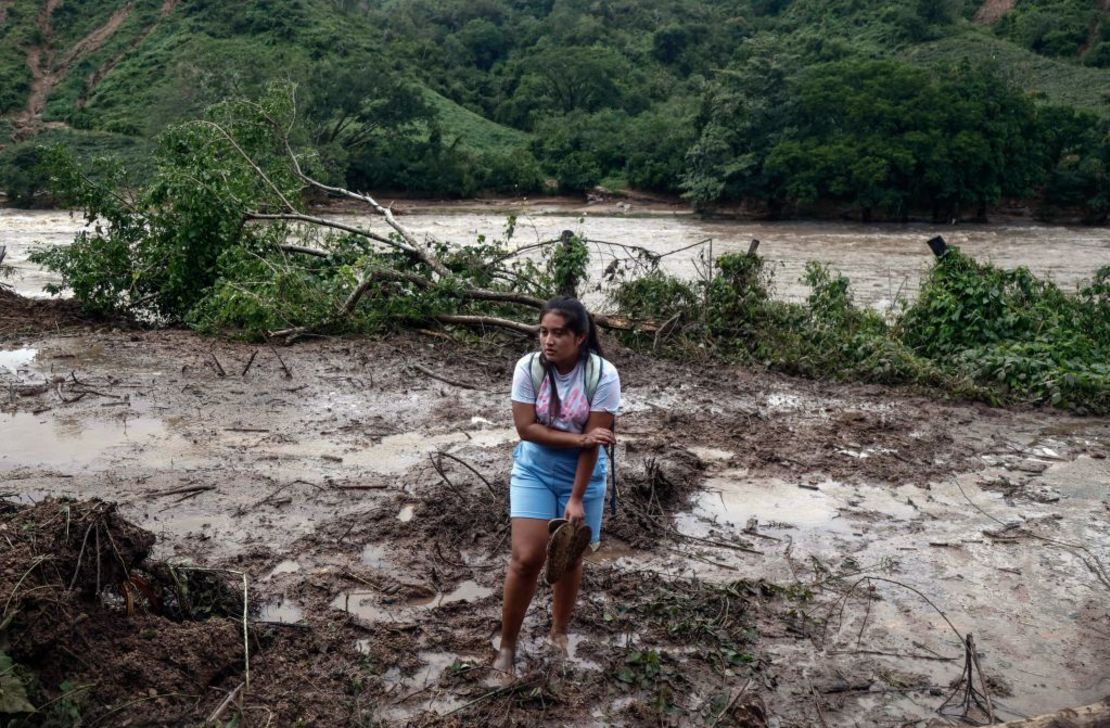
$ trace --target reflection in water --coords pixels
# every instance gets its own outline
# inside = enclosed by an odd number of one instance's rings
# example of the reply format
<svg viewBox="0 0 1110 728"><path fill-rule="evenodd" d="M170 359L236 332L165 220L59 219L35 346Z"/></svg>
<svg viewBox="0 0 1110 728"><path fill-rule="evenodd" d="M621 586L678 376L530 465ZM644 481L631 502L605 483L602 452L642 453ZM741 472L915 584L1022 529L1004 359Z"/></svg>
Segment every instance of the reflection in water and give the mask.
<svg viewBox="0 0 1110 728"><path fill-rule="evenodd" d="M301 621L303 617L303 612L299 605L294 602L283 597L280 601L266 603L262 606L259 619L265 622L276 622L286 624L293 624Z"/></svg>
<svg viewBox="0 0 1110 728"><path fill-rule="evenodd" d="M77 418L41 416L28 413L17 413L0 417L0 471L21 466L65 465L83 467L94 461L107 449L127 445L136 445L154 442L166 435L165 424L157 418L137 417L106 420L82 420Z"/></svg>
<svg viewBox="0 0 1110 728"><path fill-rule="evenodd" d="M19 348L19 349L0 351L0 371L6 371L15 374L32 362L38 354L38 350L34 348Z"/></svg>

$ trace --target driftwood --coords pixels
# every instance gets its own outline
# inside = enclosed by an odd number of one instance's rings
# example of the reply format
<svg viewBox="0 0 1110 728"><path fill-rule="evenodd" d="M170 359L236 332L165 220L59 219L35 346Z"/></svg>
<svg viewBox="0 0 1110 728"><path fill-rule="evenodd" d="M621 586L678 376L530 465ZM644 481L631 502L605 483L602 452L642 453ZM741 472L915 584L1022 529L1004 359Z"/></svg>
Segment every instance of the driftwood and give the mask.
<svg viewBox="0 0 1110 728"><path fill-rule="evenodd" d="M1023 719L997 724L997 728L1110 728L1110 696L1101 702L1080 707L1063 709L1055 712L1028 719Z"/></svg>

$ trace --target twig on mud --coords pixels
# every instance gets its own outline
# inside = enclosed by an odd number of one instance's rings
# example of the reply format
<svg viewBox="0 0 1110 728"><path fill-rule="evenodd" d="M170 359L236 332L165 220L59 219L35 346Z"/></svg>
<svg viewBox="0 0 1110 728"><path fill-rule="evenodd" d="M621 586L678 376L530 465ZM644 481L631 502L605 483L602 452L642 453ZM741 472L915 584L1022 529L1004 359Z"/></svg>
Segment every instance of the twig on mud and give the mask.
<svg viewBox="0 0 1110 728"><path fill-rule="evenodd" d="M86 388L81 390L73 390L74 392L82 397L89 394L101 397L115 399L125 399L127 396L115 395L101 392L96 390ZM69 401L77 401L77 399Z"/></svg>
<svg viewBox="0 0 1110 728"><path fill-rule="evenodd" d="M45 708L55 703L71 697L76 693L84 691L96 686L98 683L90 683L77 686L51 699L36 707L35 713L43 715Z"/></svg>
<svg viewBox="0 0 1110 728"><path fill-rule="evenodd" d="M228 428L224 428L224 432L249 433L268 433L272 431L270 429L260 428L232 427Z"/></svg>
<svg viewBox="0 0 1110 728"><path fill-rule="evenodd" d="M214 368L216 372L219 377L226 377L226 372L219 361L214 352L210 351L209 354L211 359L214 364Z"/></svg>
<svg viewBox="0 0 1110 728"><path fill-rule="evenodd" d="M295 484L302 483L312 485L310 482L300 479L296 479L277 488L262 498L250 505L250 508L254 508L265 503L289 487Z"/></svg>
<svg viewBox="0 0 1110 728"><path fill-rule="evenodd" d="M747 692L753 681L750 677L748 681L740 690L729 702L724 709L714 719L709 725L708 728L714 728L725 715L729 713L734 704Z"/></svg>
<svg viewBox="0 0 1110 728"><path fill-rule="evenodd" d="M694 541L721 548L731 549L747 553L751 553L759 555L765 555L765 552L736 544L732 544L682 533L670 525L671 532L676 536L683 539Z"/></svg>
<svg viewBox="0 0 1110 728"><path fill-rule="evenodd" d="M31 565L19 579L5 603L3 614L7 615L12 600L23 582L31 572L37 567L49 560L52 557L40 555L35 558Z"/></svg>
<svg viewBox="0 0 1110 728"><path fill-rule="evenodd" d="M867 575L858 580L842 595L832 604L833 608L838 603L842 602L846 604L847 600L854 592L858 585L865 581L877 581L892 584L906 589L916 594L938 613L953 632L962 645L964 639L962 635L940 608L922 592L914 587L898 581L886 578ZM827 630L830 619L826 619L821 642L827 642ZM842 605L840 613L844 611ZM831 606L829 616L831 617Z"/></svg>
<svg viewBox="0 0 1110 728"><path fill-rule="evenodd" d="M438 451L437 454L440 458L446 457L464 466L482 480L491 493L496 497L497 495L496 491L488 479L472 466L460 458L444 451Z"/></svg>
<svg viewBox="0 0 1110 728"><path fill-rule="evenodd" d="M1089 556L1091 561L1078 554L1074 553L1105 587L1110 588L1110 575L1098 557L1083 545L1070 543L1043 536L1032 531L1025 531L1032 537L1067 549L1081 551ZM952 480L970 505L989 519L1007 528L1011 528L1011 525L991 515L971 500L957 479L953 478Z"/></svg>
<svg viewBox="0 0 1110 728"><path fill-rule="evenodd" d="M75 587L89 535L95 524L95 523L89 525L85 532L76 562L73 576L69 588L71 590ZM99 553L96 557L99 558Z"/></svg>
<svg viewBox="0 0 1110 728"><path fill-rule="evenodd" d="M681 555L687 558L693 559L713 566L733 571L739 571L738 568L730 565L708 559L676 548L664 546L664 549Z"/></svg>
<svg viewBox="0 0 1110 728"><path fill-rule="evenodd" d="M981 669L976 651L972 634L968 633L965 639L965 665L960 679L951 693L936 711L942 715L944 710L960 691L964 687L964 694L962 702L963 711L960 717L968 720L973 706L985 711L988 718L988 724L996 723L994 711L987 684ZM978 674L981 690L975 687L974 680Z"/></svg>
<svg viewBox="0 0 1110 728"><path fill-rule="evenodd" d="M820 703L820 698L816 691L813 687L807 676L806 678L806 684L812 696L819 720L823 728L829 728L823 709Z"/></svg>
<svg viewBox="0 0 1110 728"><path fill-rule="evenodd" d="M505 694L511 694L523 690L536 687L541 679L541 675L528 680L499 688L486 693L446 713L441 714L439 718L445 718L467 709L485 700Z"/></svg>
<svg viewBox="0 0 1110 728"><path fill-rule="evenodd" d="M958 657L948 657L941 655L928 655L916 653L888 652L890 651L862 649L856 649L852 650L828 650L825 654L834 655L869 655L895 657L901 659L914 659L932 661L941 661L950 662L958 660Z"/></svg>
<svg viewBox="0 0 1110 728"><path fill-rule="evenodd" d="M361 485L330 485L331 490L348 491L356 491L379 490L389 488L388 484L365 484Z"/></svg>
<svg viewBox="0 0 1110 728"><path fill-rule="evenodd" d="M169 495L190 494L195 494L206 491L213 490L217 487L209 484L201 486L188 486L153 492L149 497L160 497Z"/></svg>
<svg viewBox="0 0 1110 728"><path fill-rule="evenodd" d="M226 697L209 716L204 725L216 724L226 709L237 697L244 687L245 683L240 683L234 690L229 693Z"/></svg>
<svg viewBox="0 0 1110 728"><path fill-rule="evenodd" d="M284 373L285 379L292 379L292 374L276 349L270 341L267 341L268 346L278 361Z"/></svg>
<svg viewBox="0 0 1110 728"><path fill-rule="evenodd" d="M166 698L182 696L194 697L190 694L186 693L173 692L175 693L158 694L150 696L146 696L128 702L114 708L105 713L89 724L89 728L94 728L99 725L110 716L114 715L134 705L145 702Z"/></svg>
<svg viewBox="0 0 1110 728"><path fill-rule="evenodd" d="M874 586L868 582L867 601L867 607L858 633L856 646L859 647L870 616L873 600L873 594L875 590Z"/></svg>
<svg viewBox="0 0 1110 728"><path fill-rule="evenodd" d="M249 358L247 363L243 369L240 376L243 377L248 373L258 353L258 349L255 349Z"/></svg>
<svg viewBox="0 0 1110 728"><path fill-rule="evenodd" d="M431 378L459 388L471 390L480 390L480 388L473 385L449 379L441 375L435 373L423 366L418 364L409 364L412 368L422 373Z"/></svg>
<svg viewBox="0 0 1110 728"><path fill-rule="evenodd" d="M457 493L462 493L459 489L447 476L443 468L441 460L434 457L435 453L429 453L429 459L433 468L444 482L448 486Z"/></svg>

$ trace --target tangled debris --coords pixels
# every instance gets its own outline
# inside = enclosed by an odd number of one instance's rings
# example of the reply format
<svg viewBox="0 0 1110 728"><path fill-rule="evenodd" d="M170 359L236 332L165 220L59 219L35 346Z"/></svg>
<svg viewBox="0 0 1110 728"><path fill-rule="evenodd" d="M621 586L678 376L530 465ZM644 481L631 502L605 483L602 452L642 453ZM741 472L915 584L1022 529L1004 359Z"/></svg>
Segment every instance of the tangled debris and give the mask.
<svg viewBox="0 0 1110 728"><path fill-rule="evenodd" d="M4 600L0 628L0 645L15 679L7 688L21 691L22 705L8 705L6 712L19 725L49 724L50 716L68 714L110 723L139 695L144 697L141 712L152 725L171 725L191 714L209 687L217 686L245 670L243 635L239 618L243 613L243 595L229 585L226 575L178 567L148 559L156 537L121 517L114 504L97 499L78 501L48 498L30 507L3 501L0 534L7 545L0 570L0 594Z"/></svg>

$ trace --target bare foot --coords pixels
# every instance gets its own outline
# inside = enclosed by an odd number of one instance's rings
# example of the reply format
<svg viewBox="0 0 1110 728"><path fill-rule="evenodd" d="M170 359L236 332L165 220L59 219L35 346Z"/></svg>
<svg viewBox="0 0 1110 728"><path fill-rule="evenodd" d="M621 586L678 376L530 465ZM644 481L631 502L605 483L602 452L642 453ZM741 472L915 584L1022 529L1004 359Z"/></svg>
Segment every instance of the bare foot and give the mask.
<svg viewBox="0 0 1110 728"><path fill-rule="evenodd" d="M505 674L506 678L511 678L515 677L515 648L502 647L499 651L492 665L493 669L497 670Z"/></svg>
<svg viewBox="0 0 1110 728"><path fill-rule="evenodd" d="M569 642L568 635L564 632L551 632L549 635L549 642L555 650L558 655L565 658L569 656Z"/></svg>

